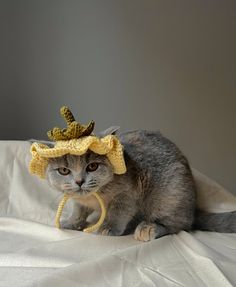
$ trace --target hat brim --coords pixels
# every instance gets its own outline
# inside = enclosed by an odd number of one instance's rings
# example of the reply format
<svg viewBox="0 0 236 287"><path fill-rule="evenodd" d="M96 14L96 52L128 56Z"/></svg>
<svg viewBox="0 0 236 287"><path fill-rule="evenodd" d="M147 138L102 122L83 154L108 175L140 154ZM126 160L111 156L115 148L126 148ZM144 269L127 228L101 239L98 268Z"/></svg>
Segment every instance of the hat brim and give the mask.
<svg viewBox="0 0 236 287"><path fill-rule="evenodd" d="M56 142L54 147L52 148L44 144L36 143L36 142L32 144L31 149L32 158L29 167L30 172L37 175L42 178L45 178L45 174L48 163L49 158L60 157L67 154L77 155L81 155L85 154L89 150L90 150L97 154L102 155L106 155L111 163L113 167L115 174L122 174L126 172L126 167L123 154L123 147L120 142L118 138L114 135L109 135L102 138L99 138L95 136L88 136L82 137L78 139L74 139Z"/></svg>

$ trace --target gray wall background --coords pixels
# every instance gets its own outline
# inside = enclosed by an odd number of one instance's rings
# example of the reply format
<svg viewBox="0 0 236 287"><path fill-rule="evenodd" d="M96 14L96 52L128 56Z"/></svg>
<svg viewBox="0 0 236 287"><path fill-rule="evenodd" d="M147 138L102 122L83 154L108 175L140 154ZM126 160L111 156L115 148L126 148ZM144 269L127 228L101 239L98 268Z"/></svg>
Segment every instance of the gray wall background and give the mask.
<svg viewBox="0 0 236 287"><path fill-rule="evenodd" d="M113 124L120 125L123 130L144 128L142 129L160 130L183 150L193 166L222 184L236 194L236 111L236 1L201 0L171 1L146 0L140 1L85 0L87 1L59 0L0 0L0 31L1 35L0 56L0 118L1 132L0 139L14 139L45 138L45 132L56 125L63 126L64 124L59 115L59 107L65 104L70 106L81 122L85 123L91 119L96 120L96 129L101 130Z"/></svg>

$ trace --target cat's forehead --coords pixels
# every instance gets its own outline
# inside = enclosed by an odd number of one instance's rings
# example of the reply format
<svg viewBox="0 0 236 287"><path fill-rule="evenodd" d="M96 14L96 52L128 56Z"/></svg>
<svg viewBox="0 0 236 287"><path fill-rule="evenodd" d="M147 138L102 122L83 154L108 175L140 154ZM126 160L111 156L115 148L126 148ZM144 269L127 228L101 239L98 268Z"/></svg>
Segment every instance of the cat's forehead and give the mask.
<svg viewBox="0 0 236 287"><path fill-rule="evenodd" d="M79 156L67 154L68 155L61 156L63 157L58 157L49 159L49 163L52 167L56 168L61 166L66 167L74 168L80 166L82 166L86 161L86 157L84 156Z"/></svg>

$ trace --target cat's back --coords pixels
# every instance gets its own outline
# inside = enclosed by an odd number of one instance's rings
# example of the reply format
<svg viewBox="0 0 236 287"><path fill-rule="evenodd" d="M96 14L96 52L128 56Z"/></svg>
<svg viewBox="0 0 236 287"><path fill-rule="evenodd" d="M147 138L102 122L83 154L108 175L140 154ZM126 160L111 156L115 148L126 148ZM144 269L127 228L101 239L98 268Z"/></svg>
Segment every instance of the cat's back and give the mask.
<svg viewBox="0 0 236 287"><path fill-rule="evenodd" d="M141 154L149 155L169 156L173 156L177 157L181 155L181 152L175 144L171 141L162 135L159 131L135 130L133 131L125 132L119 135L119 138L126 152L127 152L131 155L132 154L141 156Z"/></svg>
<svg viewBox="0 0 236 287"><path fill-rule="evenodd" d="M124 147L125 156L141 168L149 168L162 169L167 166L174 163L179 162L183 162L184 164L187 162L181 151L179 149L174 143L165 137L159 132L157 131L136 130L123 133L119 135L119 139Z"/></svg>

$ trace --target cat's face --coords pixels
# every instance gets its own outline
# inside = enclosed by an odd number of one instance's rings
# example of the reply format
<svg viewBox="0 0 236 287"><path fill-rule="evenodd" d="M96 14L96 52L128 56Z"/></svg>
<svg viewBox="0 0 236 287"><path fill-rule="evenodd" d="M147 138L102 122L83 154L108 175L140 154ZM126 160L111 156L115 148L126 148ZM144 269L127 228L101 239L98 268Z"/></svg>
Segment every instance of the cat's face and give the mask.
<svg viewBox="0 0 236 287"><path fill-rule="evenodd" d="M87 152L87 153L81 156L71 155L66 155L61 157L55 158L50 159L49 162L46 173L48 182L51 186L59 191L65 192L70 194L85 195L97 191L102 187L110 182L113 178L113 169L109 161L106 156L101 156L91 152Z"/></svg>

